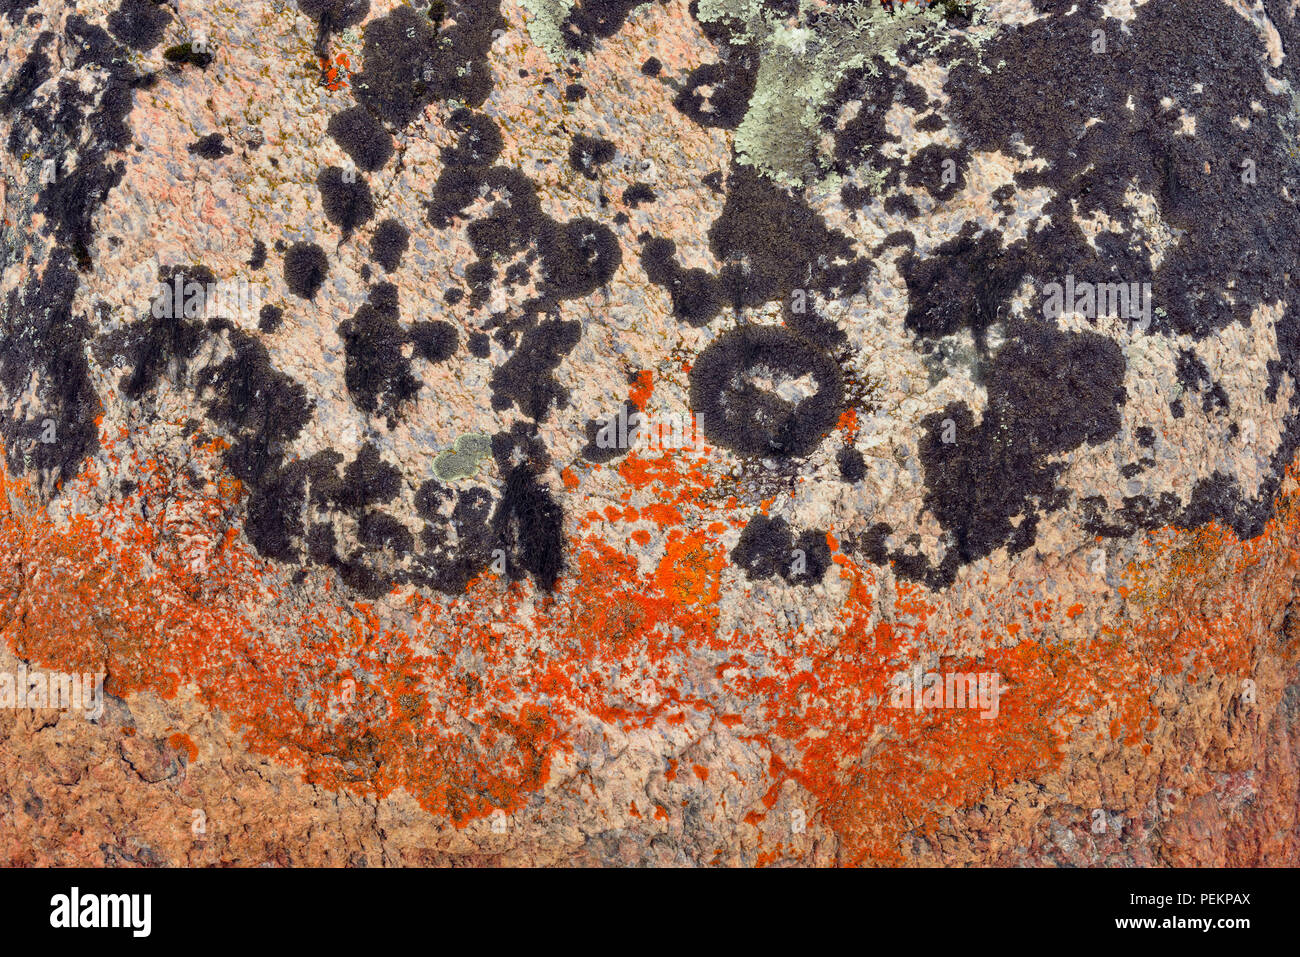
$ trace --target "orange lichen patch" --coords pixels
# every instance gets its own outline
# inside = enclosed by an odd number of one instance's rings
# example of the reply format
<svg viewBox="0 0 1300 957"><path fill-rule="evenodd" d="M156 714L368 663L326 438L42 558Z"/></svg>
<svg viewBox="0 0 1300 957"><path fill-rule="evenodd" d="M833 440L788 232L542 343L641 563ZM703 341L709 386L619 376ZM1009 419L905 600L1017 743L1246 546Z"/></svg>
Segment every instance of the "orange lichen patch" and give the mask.
<svg viewBox="0 0 1300 957"><path fill-rule="evenodd" d="M653 393L653 373L648 370L642 370L637 373L634 383L629 393L629 399L640 411L644 412L647 404Z"/></svg>
<svg viewBox="0 0 1300 957"><path fill-rule="evenodd" d="M845 438L851 444L856 440L859 427L858 414L856 408L849 408L842 413L836 425L836 429L843 430L846 434Z"/></svg>
<svg viewBox="0 0 1300 957"><path fill-rule="evenodd" d="M198 750L197 746L187 734L177 732L169 736L168 741L169 745L176 750L185 752L190 763L196 762L198 755Z"/></svg>
<svg viewBox="0 0 1300 957"><path fill-rule="evenodd" d="M331 91L337 91L346 87L350 79L350 60L346 53L340 52L332 59L325 57L318 57L318 61L321 72L321 83Z"/></svg>
<svg viewBox="0 0 1300 957"><path fill-rule="evenodd" d="M647 519L652 521L662 529L667 526L680 524L682 520L682 515L676 507L664 504L653 504L641 510L641 514Z"/></svg>
<svg viewBox="0 0 1300 957"><path fill-rule="evenodd" d="M677 605L700 608L714 605L718 599L721 575L725 562L723 550L713 545L707 537L697 534L670 542L654 578L659 592Z"/></svg>
<svg viewBox="0 0 1300 957"><path fill-rule="evenodd" d="M665 553L653 570L588 531L568 544L566 574L553 596L528 596L528 586L484 576L456 601L412 595L398 620L369 602L330 601L330 580L319 572L313 605L282 590L282 569L257 557L237 532L242 488L222 482L211 496L195 493L174 464L134 457L107 465L140 483L124 500L105 500L90 469L74 482L68 501L88 504L55 523L27 487L0 472L0 635L21 657L65 670L107 671L113 695L149 690L167 697L189 685L209 707L226 712L251 749L301 767L309 782L383 797L403 787L431 812L463 824L499 808L514 812L544 786L576 716L592 716L622 728L679 728L696 715L767 752L771 787L746 818L758 829L789 781L801 787L851 863L904 863L906 846L1011 782L1039 779L1060 765L1072 742L1097 740L1105 747L1150 749L1162 719L1151 690L1160 682L1204 683L1214 676L1248 677L1266 624L1248 599L1250 581L1295 570L1300 514L1291 485L1262 536L1244 544L1219 526L1153 535L1150 561L1129 568L1126 610L1093 635L1060 642L1047 636L1082 612L1080 605L1029 599L1024 582L1006 588L1008 619L983 624L921 585L895 581L887 608L875 604L882 572L836 551L832 568L845 596L822 628L779 631L718 627L726 552L718 538L737 520L734 502L710 504L704 494L713 484L698 460L682 453L644 458L633 452L618 470L630 487L654 489L657 504L606 508L606 521L655 520ZM974 708L893 707L894 676L912 666L944 623L987 636L981 657L942 658L934 670L999 676L996 718ZM220 448L194 448L217 474ZM194 743L175 735L172 745L196 758ZM713 682L693 680L703 655ZM653 534L638 528L632 539L645 546ZM764 846L765 860L792 854ZM670 758L665 778L675 780L678 761Z"/></svg>

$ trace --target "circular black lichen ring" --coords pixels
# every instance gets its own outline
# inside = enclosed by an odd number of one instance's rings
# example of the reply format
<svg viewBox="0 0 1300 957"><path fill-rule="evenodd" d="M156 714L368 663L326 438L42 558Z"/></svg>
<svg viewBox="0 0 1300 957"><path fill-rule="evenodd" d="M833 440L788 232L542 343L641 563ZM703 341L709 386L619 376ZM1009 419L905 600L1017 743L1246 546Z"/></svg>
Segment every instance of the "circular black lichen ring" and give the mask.
<svg viewBox="0 0 1300 957"><path fill-rule="evenodd" d="M810 455L836 423L845 406L841 372L833 358L784 327L748 325L727 332L702 351L691 372L690 402L709 441L737 453L783 458L801 458ZM753 381L759 372L795 380L807 376L815 382L817 391L796 403Z"/></svg>

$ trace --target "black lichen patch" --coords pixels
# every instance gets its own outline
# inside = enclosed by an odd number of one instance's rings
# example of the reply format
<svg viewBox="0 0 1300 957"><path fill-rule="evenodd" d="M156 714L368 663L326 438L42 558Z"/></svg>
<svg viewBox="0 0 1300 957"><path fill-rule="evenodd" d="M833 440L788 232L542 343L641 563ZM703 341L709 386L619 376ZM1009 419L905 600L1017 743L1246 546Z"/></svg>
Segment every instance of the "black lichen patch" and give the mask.
<svg viewBox="0 0 1300 957"><path fill-rule="evenodd" d="M754 91L757 77L757 58L741 50L726 62L706 64L692 70L674 100L674 106L693 121L703 126L735 130L744 118ZM707 87L710 91L706 96L702 89Z"/></svg>
<svg viewBox="0 0 1300 957"><path fill-rule="evenodd" d="M371 243L371 257L384 268L385 272L392 273L399 267L401 259L408 247L410 235L409 230L399 222L393 219L383 220L376 228Z"/></svg>
<svg viewBox="0 0 1300 957"><path fill-rule="evenodd" d="M315 53L323 58L329 55L329 40L332 33L338 32L360 23L369 12L369 0L298 0L299 9L317 23L317 34L315 42Z"/></svg>
<svg viewBox="0 0 1300 957"><path fill-rule="evenodd" d="M564 567L563 509L526 463L514 467L507 475L503 493L492 519L492 530L498 546L506 553L506 574L512 581L530 575L538 586L548 592L552 591Z"/></svg>
<svg viewBox="0 0 1300 957"><path fill-rule="evenodd" d="M1230 408L1229 400L1221 384L1215 382L1204 362L1191 350L1183 349L1178 354L1175 365L1177 381L1190 393L1198 392L1202 393L1201 403L1202 411L1208 415L1216 411L1228 412Z"/></svg>
<svg viewBox="0 0 1300 957"><path fill-rule="evenodd" d="M468 346L471 354L477 358L486 359L490 356L490 338L485 332L477 331L470 334L468 338Z"/></svg>
<svg viewBox="0 0 1300 957"><path fill-rule="evenodd" d="M248 262L249 267L256 270L260 270L265 264L267 256L267 248L265 243L259 239L254 241L253 250Z"/></svg>
<svg viewBox="0 0 1300 957"><path fill-rule="evenodd" d="M173 267L160 271L160 282L165 283L145 316L122 333L114 345L129 357L134 367L120 382L124 397L137 402L166 375L184 383L189 366L214 340L225 339L224 347L216 347L224 357L203 367L191 381L197 396L206 403L208 420L232 439L223 459L230 473L244 483L249 492L244 530L261 555L283 561L297 561L296 539L301 537L305 470L298 462L284 464L287 448L311 418L313 404L302 385L274 368L266 349L256 337L242 331L226 319L201 320L206 304L202 293L214 277L205 267Z"/></svg>
<svg viewBox="0 0 1300 957"><path fill-rule="evenodd" d="M862 453L852 446L844 446L837 452L836 460L842 480L851 484L861 481L866 475L865 462Z"/></svg>
<svg viewBox="0 0 1300 957"><path fill-rule="evenodd" d="M794 289L814 290L831 299L854 295L864 287L873 267L855 253L850 239L838 230L831 230L800 196L780 187L750 167L733 165L723 211L709 230L710 245L715 257L726 263L719 276L726 295L738 310L787 297Z"/></svg>
<svg viewBox="0 0 1300 957"><path fill-rule="evenodd" d="M454 99L473 107L480 106L490 93L493 81L487 58L494 30L505 27L498 3L487 0L450 0L445 6L453 24L440 35L435 24L409 7L399 6L386 16L371 21L366 27L363 48L363 68L355 85L358 101L365 107L397 128L410 124L434 99Z"/></svg>
<svg viewBox="0 0 1300 957"><path fill-rule="evenodd" d="M544 416L553 405L563 406L568 396L551 374L563 356L577 341L580 325L552 320L543 323L541 316L554 316L562 301L586 296L608 283L622 262L622 250L610 227L584 217L561 224L544 213L533 182L517 169L492 164L501 149L501 137L490 117L459 109L451 119L462 131L454 151L444 151L445 166L428 207L432 223L440 229L450 226L477 197L489 202L487 212L467 224L466 233L477 258L465 268L470 310L480 309L492 296L501 264L506 264L508 286L525 280L536 262L539 281L535 297L523 303L516 313L487 321L503 348L516 350L492 376L493 408L501 411L514 403L531 416ZM471 354L484 359L490 354L488 335L475 331L469 341Z"/></svg>
<svg viewBox="0 0 1300 957"><path fill-rule="evenodd" d="M368 512L359 520L358 541L369 550L387 550L397 555L404 555L414 548L414 538L410 531L398 520L392 516L381 512Z"/></svg>
<svg viewBox="0 0 1300 957"><path fill-rule="evenodd" d="M366 27L363 48L363 68L354 86L358 100L367 109L399 128L408 125L435 96L430 84L425 78L426 70L431 71L439 48L437 31L427 17L423 17L407 6L398 6L389 15L371 21Z"/></svg>
<svg viewBox="0 0 1300 957"><path fill-rule="evenodd" d="M1023 244L1017 244L1008 250L1003 248L1000 231L992 230L979 233L973 224L967 223L956 237L938 246L930 256L920 257L910 251L899 258L898 267L908 286L909 306L905 321L908 327L923 336L935 338L950 335L968 328L982 347L986 330L999 319L1025 275Z"/></svg>
<svg viewBox="0 0 1300 957"><path fill-rule="evenodd" d="M758 514L752 517L743 531L737 544L730 554L731 561L751 580L762 580L778 575L789 584L806 587L818 584L831 564L831 553L825 532L810 530L803 531L796 539L788 523L783 519Z"/></svg>
<svg viewBox="0 0 1300 957"><path fill-rule="evenodd" d="M41 34L33 52L0 98L0 107L15 115L8 145L11 152L21 156L25 143L32 143L38 155L54 161L54 178L39 192L35 209L44 214L57 242L68 247L81 272L90 269L94 214L124 175L124 163L111 155L130 143L130 129L125 121L132 107L132 87L137 77L126 63L126 52L102 28L89 23L79 13L68 18L64 33L65 59L75 50L71 71L85 70L86 83L71 75L59 78L56 96L35 101L36 85L49 77L49 63L43 52L53 34ZM71 169L64 157L74 151L78 157Z"/></svg>
<svg viewBox="0 0 1300 957"><path fill-rule="evenodd" d="M637 182L625 190L623 196L623 202L634 209L642 203L651 203L656 201L657 197L654 191L648 184Z"/></svg>
<svg viewBox="0 0 1300 957"><path fill-rule="evenodd" d="M35 130L45 133L54 128L55 112L41 109L41 104L35 97L35 92L51 78L51 62L45 51L53 44L55 35L49 31L44 31L38 36L29 53L0 92L0 109L16 118L7 143L9 153L19 153L24 140Z"/></svg>
<svg viewBox="0 0 1300 957"><path fill-rule="evenodd" d="M617 153L612 142L596 137L591 137L581 134L575 134L568 153L569 163L588 179L596 180L596 167L611 162Z"/></svg>
<svg viewBox="0 0 1300 957"><path fill-rule="evenodd" d="M587 94L586 87L580 84L574 83L566 85L565 92L565 98L567 102L576 102L584 98Z"/></svg>
<svg viewBox="0 0 1300 957"><path fill-rule="evenodd" d="M408 337L400 322L396 287L389 283L379 283L371 289L367 302L360 307L354 316L340 325L338 330L345 347L345 381L354 404L368 414L386 417L389 429L394 428L402 406L416 398L423 383L411 373L411 360L402 353Z"/></svg>
<svg viewBox="0 0 1300 957"><path fill-rule="evenodd" d="M327 127L327 133L348 154L359 169L367 171L374 171L382 168L393 155L394 149L392 136L365 108L353 107L332 115Z"/></svg>
<svg viewBox="0 0 1300 957"><path fill-rule="evenodd" d="M459 133L459 139L454 147L444 148L440 154L443 170L434 186L428 208L431 222L440 229L449 226L478 195L491 167L503 149L503 141L497 125L490 117L462 108L452 113L448 120L447 127Z"/></svg>
<svg viewBox="0 0 1300 957"><path fill-rule="evenodd" d="M526 415L538 421L546 417L552 404L562 408L567 405L568 393L555 379L554 374L563 358L579 341L582 326L578 322L547 319L527 329L517 349L491 376L490 385L493 391L493 408L503 410L513 403Z"/></svg>
<svg viewBox="0 0 1300 957"><path fill-rule="evenodd" d="M200 265L192 267L170 267L160 270L158 277L160 288L151 303L150 311L126 331L121 350L133 366L121 382L121 391L128 399L137 400L156 386L163 375L172 370L182 374L209 336L203 319L208 284L215 283L215 277L209 269Z"/></svg>
<svg viewBox="0 0 1300 957"><path fill-rule="evenodd" d="M898 183L901 160L891 158L881 149L886 143L898 143L900 138L887 131L886 118L893 105L904 96L904 70L875 57L872 62L848 73L841 82L823 114L820 125L825 133L834 137L831 168L834 172L846 177L865 163L884 176L881 186L890 190ZM848 121L841 124L838 117L850 102L860 102L860 106Z"/></svg>
<svg viewBox="0 0 1300 957"><path fill-rule="evenodd" d="M561 33L567 46L574 51L587 52L592 50L597 40L614 36L623 26L629 14L638 7L655 0L582 0L573 6L561 27Z"/></svg>
<svg viewBox="0 0 1300 957"><path fill-rule="evenodd" d="M284 261L284 279L290 291L304 299L313 299L326 278L329 268L327 256L322 248L314 243L298 242L291 246L285 254Z"/></svg>
<svg viewBox="0 0 1300 957"><path fill-rule="evenodd" d="M245 522L245 533L261 555L280 561L291 562L299 560L299 552L295 542L303 533L302 509L304 500L304 468L296 462L282 469L268 474L250 491Z"/></svg>
<svg viewBox="0 0 1300 957"><path fill-rule="evenodd" d="M78 271L90 270L94 215L123 176L124 164L112 156L131 142L127 121L137 76L127 63L126 51L102 29L75 13L67 19L60 49L60 68L68 73L49 89L53 66L47 52L56 44L56 35L46 30L36 37L28 54L0 92L0 108L12 123L6 146L13 155L26 162L28 153L54 161L56 177L39 192L34 208L44 216L54 244L43 267L29 257L29 280L9 291L4 304L5 349L0 350L0 383L13 410L3 421L7 462L15 474L34 467L46 476L69 478L98 446L98 431L94 421L101 405L89 376L85 345L92 335L87 317L72 312ZM18 404L15 400L35 383L35 401ZM77 160L71 170L62 157L75 152ZM11 18L27 4L15 4L6 11ZM43 84L49 92L37 97Z"/></svg>
<svg viewBox="0 0 1300 957"><path fill-rule="evenodd" d="M1110 338L1090 333L1067 334L1037 325L1003 347L994 358L988 370L986 423L994 420L1015 436L1015 440L1037 456L1068 451L1085 443L1095 444L1117 435L1121 424L1120 407L1127 399L1122 385L1126 366L1121 347Z"/></svg>
<svg viewBox="0 0 1300 957"><path fill-rule="evenodd" d="M121 6L108 16L107 22L110 33L120 42L139 51L150 51L160 42L171 19L171 12L167 7L151 0L123 0Z"/></svg>
<svg viewBox="0 0 1300 957"><path fill-rule="evenodd" d="M800 337L829 353L838 354L849 342L849 338L845 331L819 310L816 304L807 297L797 294L783 303L782 314L786 326Z"/></svg>
<svg viewBox="0 0 1300 957"><path fill-rule="evenodd" d="M1277 280L1276 264L1300 258L1300 235L1281 224L1292 218L1300 174L1289 152L1300 126L1283 93L1272 92L1259 62L1262 49L1255 27L1216 0L1190 0L1173 8L1166 4L1145 4L1124 31L1113 30L1093 3L1066 17L1057 12L1016 30L1002 32L987 45L983 55L999 67L986 75L964 63L954 64L947 83L947 111L970 151L1026 152L1047 165L1017 175L1020 188L1049 187L1053 193L1030 245L1019 252L1021 274L1061 281L1067 271L1083 281L1151 282L1156 313L1148 334L1176 333L1202 339L1235 322L1248 322L1258 303L1285 299L1289 318L1300 304L1300 289ZM1256 533L1270 510L1285 467L1299 442L1294 405L1258 496L1250 502L1227 480L1207 485L1178 522L1216 515L1242 536ZM1124 196L1131 187L1156 197L1162 221L1181 236L1155 270L1142 243L1132 238L1141 228ZM1268 364L1270 399L1282 372L1300 373L1300 325L1287 317L1277 327L1280 358ZM1131 532L1171 517L1159 502L1129 501L1114 518ZM1227 396L1186 360L1180 371L1207 412L1226 408ZM1126 226L1126 235L1099 237L1094 248L1073 220L1102 214ZM979 312L998 312L1017 285L1009 267L998 275ZM1278 13L1283 42L1300 40L1300 30L1291 17ZM1238 124L1234 118L1252 116L1255 102L1280 121ZM1104 55L1090 55L1092 32L1105 29L1110 50ZM1194 23L1199 48L1193 56L1181 42ZM1279 71L1293 87L1300 75L1288 59ZM1196 136L1185 136L1181 125L1185 113L1196 118ZM965 256L956 271L979 270L979 257ZM1075 57L1059 55L1062 50L1082 50L1089 68L1081 70ZM1185 414L1182 398L1170 402L1175 417ZM960 294L961 282L948 281L948 293ZM1256 175L1243 175L1247 159Z"/></svg>
<svg viewBox="0 0 1300 957"><path fill-rule="evenodd" d="M966 186L966 174L970 158L965 149L952 149L931 145L919 151L912 159L905 170L908 184L926 189L935 199L946 200L960 192Z"/></svg>
<svg viewBox="0 0 1300 957"><path fill-rule="evenodd" d="M921 117L915 124L917 129L926 132L937 132L945 128L946 124L941 115L936 112L930 112Z"/></svg>
<svg viewBox="0 0 1300 957"><path fill-rule="evenodd" d="M374 204L368 184L359 176L346 174L340 167L331 166L321 171L316 179L321 195L323 209L328 220L341 229L346 239L355 229L371 219L374 214Z"/></svg>
<svg viewBox="0 0 1300 957"><path fill-rule="evenodd" d="M585 428L587 442L580 453L585 460L595 463L605 463L628 454L633 446L630 439L640 424L640 410L628 400L623 400L619 411L611 418L587 420Z"/></svg>
<svg viewBox="0 0 1300 957"><path fill-rule="evenodd" d="M950 584L957 566L974 561L1005 545L1014 554L1032 544L1040 515L1063 506L1069 495L1056 484L1062 465L1049 459L1054 455L1113 438L1120 429L1119 406L1126 400L1122 384L1125 366L1122 351L1112 339L1089 333L1071 334L1038 325L1023 338L1009 343L996 355L988 371L988 405L978 427L968 406L956 402L922 421L928 435L918 444L927 487L925 503L950 537L948 554L937 569L915 555L902 565L900 573L938 586ZM879 551L872 560L882 560L886 553Z"/></svg>
<svg viewBox="0 0 1300 957"><path fill-rule="evenodd" d="M177 66L190 65L205 70L213 61L213 57L210 51L196 48L190 41L170 47L165 50L163 55L165 60Z"/></svg>
<svg viewBox="0 0 1300 957"><path fill-rule="evenodd" d="M763 580L771 577L782 564L792 560L793 537L788 523L783 519L757 514L750 519L730 555L731 562L743 571L750 580Z"/></svg>
<svg viewBox="0 0 1300 957"><path fill-rule="evenodd" d="M215 132L201 138L187 148L189 152L202 158L212 160L218 159L233 152L230 147L226 145L222 134Z"/></svg>
<svg viewBox="0 0 1300 957"><path fill-rule="evenodd" d="M18 24L22 14L36 4L37 0L0 0L0 13L4 14L11 24Z"/></svg>
<svg viewBox="0 0 1300 957"><path fill-rule="evenodd" d="M273 333L280 327L283 317L283 311L280 307L270 304L263 306L259 312L259 330L265 333Z"/></svg>
<svg viewBox="0 0 1300 957"><path fill-rule="evenodd" d="M695 327L704 326L719 313L725 302L721 285L711 273L699 268L683 269L676 261L676 246L672 240L646 237L641 254L641 264L651 282L664 287L671 295L674 314L677 319Z"/></svg>
<svg viewBox="0 0 1300 957"><path fill-rule="evenodd" d="M709 441L738 453L778 458L804 458L817 448L844 409L843 379L835 360L783 327L749 325L735 328L712 343L700 355L691 369L690 402ZM784 382L793 382L798 401L778 393Z"/></svg>
<svg viewBox="0 0 1300 957"><path fill-rule="evenodd" d="M592 292L609 281L621 263L621 248L609 228L588 218L579 218L559 225L547 219L541 225L538 243L545 277L544 293L558 300L579 298Z"/></svg>
<svg viewBox="0 0 1300 957"><path fill-rule="evenodd" d="M455 326L443 320L417 322L412 325L410 337L416 354L427 361L434 363L442 363L455 354L459 344L459 334Z"/></svg>
<svg viewBox="0 0 1300 957"><path fill-rule="evenodd" d="M651 56L642 64L641 69L642 74L651 77L657 77L662 71L663 67L661 62L658 58Z"/></svg>
<svg viewBox="0 0 1300 957"><path fill-rule="evenodd" d="M91 334L87 319L70 308L78 282L66 252L56 249L42 274L33 273L24 285L10 291L5 302L5 348L0 350L0 382L7 396L16 396L37 379L37 408L28 407L28 416L20 417L17 403L3 419L7 466L13 474L22 474L30 468L45 474L69 478L76 473L81 462L98 448L98 431L95 420L101 405L90 379L84 344Z"/></svg>
<svg viewBox="0 0 1300 957"><path fill-rule="evenodd" d="M298 7L307 16L319 24L328 32L341 31L361 23L369 11L369 0L297 0Z"/></svg>
<svg viewBox="0 0 1300 957"><path fill-rule="evenodd" d="M402 481L401 471L391 464L383 461L379 450L373 443L367 442L358 451L352 462L345 467L341 478L337 469L344 457L331 449L316 454L306 462L310 483L310 499L313 505L329 508L346 513L356 514L372 507L390 502L399 494Z"/></svg>
<svg viewBox="0 0 1300 957"><path fill-rule="evenodd" d="M226 332L233 355L204 369L198 379L199 394L209 396L208 417L235 437L235 441L226 453L226 464L234 476L256 488L264 476L278 468L283 456L286 443L295 438L310 419L312 405L303 387L272 367L266 348L257 339L219 320L214 320L215 328Z"/></svg>
<svg viewBox="0 0 1300 957"><path fill-rule="evenodd" d="M1252 25L1216 0L1190 0L1174 10L1163 4L1143 6L1126 31L1107 30L1108 54L1088 55L1088 69L1080 70L1074 58L1058 55L1064 49L1090 50L1093 30L1108 27L1099 10L1090 9L1073 16L1050 16L998 36L985 52L1003 64L990 75L980 75L978 95L964 85L976 77L968 64L956 64L947 84L949 112L972 150L1000 149L1010 154L1020 142L1048 166L1017 176L1021 187L1047 185L1057 192L1043 212L1052 222L1034 237L1036 260L1054 269L1065 263L1079 276L1101 280L1116 271L1126 281L1152 281L1155 300L1169 317L1155 325L1201 338L1233 321L1247 321L1256 304L1275 295L1279 289L1272 263L1295 260L1300 244L1294 231L1277 229L1278 217L1289 204L1283 185L1297 174L1275 125L1256 121L1243 130L1233 119L1250 115L1253 100L1288 118L1292 114L1280 94L1268 92L1259 66L1260 42ZM1093 249L1071 220L1102 212L1131 227L1134 215L1123 198L1130 185L1157 197L1163 222L1184 234L1153 275L1145 256L1134 257L1126 244ZM1272 174L1252 184L1240 174L1243 157ZM1193 56L1177 41L1194 22L1201 47ZM1183 110L1196 116L1195 137L1180 133ZM1232 277L1233 295L1226 294L1226 277Z"/></svg>

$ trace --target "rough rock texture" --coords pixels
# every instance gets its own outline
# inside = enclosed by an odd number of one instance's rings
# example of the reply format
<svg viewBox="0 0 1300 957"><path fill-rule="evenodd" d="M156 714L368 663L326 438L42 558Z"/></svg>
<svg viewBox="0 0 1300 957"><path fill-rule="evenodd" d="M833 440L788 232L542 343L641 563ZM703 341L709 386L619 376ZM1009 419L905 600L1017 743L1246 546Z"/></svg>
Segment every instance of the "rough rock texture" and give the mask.
<svg viewBox="0 0 1300 957"><path fill-rule="evenodd" d="M0 861L13 864L1293 865L1300 862L1300 486L1293 468L1299 430L1300 7L1289 0L651 0L460 0L0 2L0 434ZM104 674L102 714L5 701L5 674Z"/></svg>

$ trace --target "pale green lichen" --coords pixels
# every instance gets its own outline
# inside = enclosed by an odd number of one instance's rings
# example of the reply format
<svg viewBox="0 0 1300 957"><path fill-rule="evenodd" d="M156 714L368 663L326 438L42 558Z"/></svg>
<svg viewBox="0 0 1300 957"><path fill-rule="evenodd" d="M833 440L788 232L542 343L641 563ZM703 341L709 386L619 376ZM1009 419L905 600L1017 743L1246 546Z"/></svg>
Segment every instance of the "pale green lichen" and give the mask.
<svg viewBox="0 0 1300 957"><path fill-rule="evenodd" d="M738 161L755 166L778 183L798 188L825 179L830 161L821 139L820 120L839 84L851 71L863 68L874 71L876 58L896 65L898 48L914 39L923 53L933 52L954 38L946 23L950 13L943 4L931 7L904 3L891 13L874 0L865 0L834 10L803 0L794 23L765 10L759 0L700 0L698 15L701 22L729 22L735 42L755 45L760 52L760 66L748 110L734 136ZM978 44L993 31L984 25L986 0L975 0L964 7L972 14L972 27L963 32L965 39ZM818 16L810 21L809 14L816 10Z"/></svg>
<svg viewBox="0 0 1300 957"><path fill-rule="evenodd" d="M552 62L561 64L578 55L564 44L563 25L576 0L520 0L520 5L529 15L526 19L526 27L533 42L544 51Z"/></svg>
<svg viewBox="0 0 1300 957"><path fill-rule="evenodd" d="M466 434L457 438L452 449L447 450L436 456L433 465L436 476L440 479L446 481L469 477L475 474L482 459L491 454L491 439L487 436L476 434Z"/></svg>

